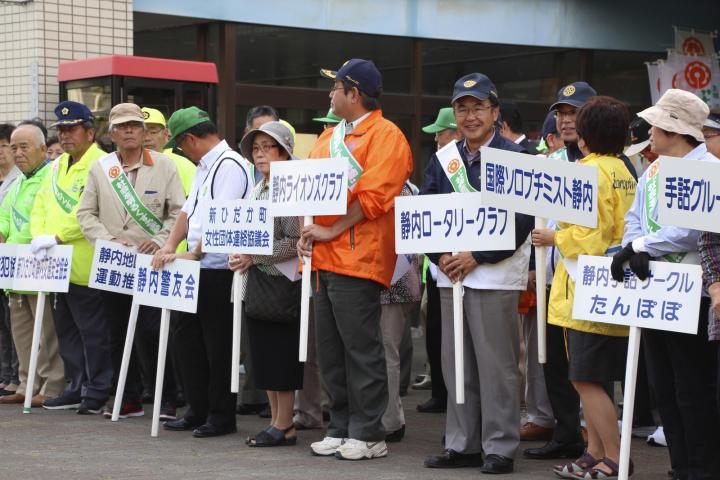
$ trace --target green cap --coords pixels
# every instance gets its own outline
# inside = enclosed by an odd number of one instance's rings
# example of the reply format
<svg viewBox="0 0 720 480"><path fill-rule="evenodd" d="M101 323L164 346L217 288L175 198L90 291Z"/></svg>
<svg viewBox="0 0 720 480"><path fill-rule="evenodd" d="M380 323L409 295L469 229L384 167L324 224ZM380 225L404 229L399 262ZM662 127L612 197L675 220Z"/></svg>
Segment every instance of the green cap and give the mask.
<svg viewBox="0 0 720 480"><path fill-rule="evenodd" d="M177 110L172 115L168 121L167 127L170 131L171 137L164 147L166 149L175 147L177 137L184 133L184 132L198 124L211 121L208 113L194 106Z"/></svg>
<svg viewBox="0 0 720 480"><path fill-rule="evenodd" d="M431 134L437 133L448 129L457 130L457 126L454 115L453 108L451 107L447 107L439 110L437 118L434 123L422 128L423 132Z"/></svg>
<svg viewBox="0 0 720 480"><path fill-rule="evenodd" d="M337 117L332 111L332 109L329 109L327 114L325 117L321 117L313 118L312 120L316 122L328 124L336 124L340 122L341 118Z"/></svg>

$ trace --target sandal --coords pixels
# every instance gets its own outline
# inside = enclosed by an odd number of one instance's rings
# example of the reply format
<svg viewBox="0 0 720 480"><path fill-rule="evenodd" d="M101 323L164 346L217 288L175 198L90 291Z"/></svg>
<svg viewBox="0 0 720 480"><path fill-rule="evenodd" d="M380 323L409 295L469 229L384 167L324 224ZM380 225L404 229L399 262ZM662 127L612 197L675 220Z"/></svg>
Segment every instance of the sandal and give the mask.
<svg viewBox="0 0 720 480"><path fill-rule="evenodd" d="M619 465L607 457L604 457L594 466L584 472L574 474L574 479L591 480L617 480L619 477ZM633 462L630 460L628 475L630 477L633 473ZM603 464L611 470L609 473L602 470L597 466Z"/></svg>
<svg viewBox="0 0 720 480"><path fill-rule="evenodd" d="M297 440L297 436L286 437L287 433L294 429L294 425L291 424L287 429L279 429L273 426L271 426L257 434L254 438L249 438L246 443L249 447L263 447L286 446L291 446L296 444Z"/></svg>
<svg viewBox="0 0 720 480"><path fill-rule="evenodd" d="M562 478L575 478L573 474L584 472L595 466L598 462L592 455L586 452L577 459L571 462L565 464L555 465L553 468L553 472L558 476Z"/></svg>

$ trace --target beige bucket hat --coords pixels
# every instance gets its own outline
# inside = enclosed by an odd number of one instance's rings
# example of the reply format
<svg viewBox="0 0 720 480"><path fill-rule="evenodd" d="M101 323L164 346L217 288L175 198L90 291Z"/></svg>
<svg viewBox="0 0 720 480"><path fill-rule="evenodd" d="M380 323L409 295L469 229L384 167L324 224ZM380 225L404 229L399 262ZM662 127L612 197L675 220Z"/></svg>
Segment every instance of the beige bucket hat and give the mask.
<svg viewBox="0 0 720 480"><path fill-rule="evenodd" d="M709 113L709 106L694 94L683 90L675 89L668 89L662 96L655 105L640 112L636 115L646 120L651 125L662 129L666 131L686 135L690 135L700 142L704 142L702 127Z"/></svg>

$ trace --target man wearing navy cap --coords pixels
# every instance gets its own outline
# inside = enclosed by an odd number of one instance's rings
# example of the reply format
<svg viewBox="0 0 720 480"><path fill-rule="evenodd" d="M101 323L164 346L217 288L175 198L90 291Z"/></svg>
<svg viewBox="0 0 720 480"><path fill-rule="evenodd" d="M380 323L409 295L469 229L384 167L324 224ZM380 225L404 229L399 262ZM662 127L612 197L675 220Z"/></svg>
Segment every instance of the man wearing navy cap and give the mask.
<svg viewBox="0 0 720 480"><path fill-rule="evenodd" d="M518 360L518 324L515 320L520 292L526 289L530 254L529 234L533 224L533 217L515 213L516 237L515 248L508 250L431 254L427 255L439 268L438 278L442 317L442 366L448 393L445 450L442 454L428 457L424 466L432 468L448 468L480 466L483 473L509 473L513 471L515 454L519 445L520 410ZM503 137L495 128L499 114L499 101L496 88L486 75L474 73L460 78L455 84L451 102L463 141L449 144L434 155L425 172L422 194L436 194L479 191L481 187L482 162L480 148L484 146L516 152L525 152L522 147ZM452 282L464 282L464 338L465 404L458 404L456 398L453 327L453 305Z"/></svg>
<svg viewBox="0 0 720 480"><path fill-rule="evenodd" d="M349 185L347 214L340 216L316 216L314 224L304 226L297 248L301 256L312 256L312 268L316 271L317 287L313 289L318 361L330 402L330 421L325 439L311 445L313 454L352 460L387 456L386 435L382 421L388 402L388 378L381 332L381 290L390 286L397 259L394 247L394 198L399 195L412 170L412 156L408 142L398 127L383 117L379 101L382 90L382 77L372 61L351 58L337 71L321 70L321 75L334 81L329 95L332 112L342 119L337 125L324 131L310 154L310 158L344 157L350 165L348 173Z"/></svg>
<svg viewBox="0 0 720 480"><path fill-rule="evenodd" d="M93 124L94 118L88 107L78 102L66 101L57 105L55 112L57 119L56 125L61 145L65 153L53 162L52 169L44 179L34 203L30 220L30 231L33 237L31 245L34 254L58 244L64 244L73 246L69 292L56 294L53 303L53 317L58 335L61 355L73 374L62 395L43 404L44 408L57 409L78 408L78 414L99 413L107 398L112 378L112 369L110 361L108 335L102 315L102 301L99 291L87 287L94 248L83 236L77 217L77 211L90 166L105 154L94 142L95 129Z"/></svg>

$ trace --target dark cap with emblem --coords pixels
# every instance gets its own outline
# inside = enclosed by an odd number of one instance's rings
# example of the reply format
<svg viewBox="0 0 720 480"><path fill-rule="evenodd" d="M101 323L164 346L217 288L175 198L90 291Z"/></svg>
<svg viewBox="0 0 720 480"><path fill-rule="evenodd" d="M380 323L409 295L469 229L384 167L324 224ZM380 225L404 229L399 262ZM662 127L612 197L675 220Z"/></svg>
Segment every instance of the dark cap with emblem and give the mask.
<svg viewBox="0 0 720 480"><path fill-rule="evenodd" d="M57 118L57 122L53 123L50 127L67 126L72 126L87 122L94 122L94 117L89 108L83 104L72 101L63 101L55 107L54 112Z"/></svg>
<svg viewBox="0 0 720 480"><path fill-rule="evenodd" d="M583 105L592 97L597 96L597 92L587 83L582 81L578 81L560 88L557 95L557 99L555 103L550 106L550 111L556 110L561 104L567 104L579 108Z"/></svg>
<svg viewBox="0 0 720 480"><path fill-rule="evenodd" d="M496 87L486 75L479 73L472 73L462 77L455 82L451 103L452 104L460 98L466 96L470 96L482 100L490 98L498 100L498 96Z"/></svg>
<svg viewBox="0 0 720 480"><path fill-rule="evenodd" d="M382 77L379 71L373 62L368 60L354 58L347 61L336 71L321 68L320 73L323 77L338 81L346 81L358 88L357 89L371 97L376 98L380 96L382 92Z"/></svg>

